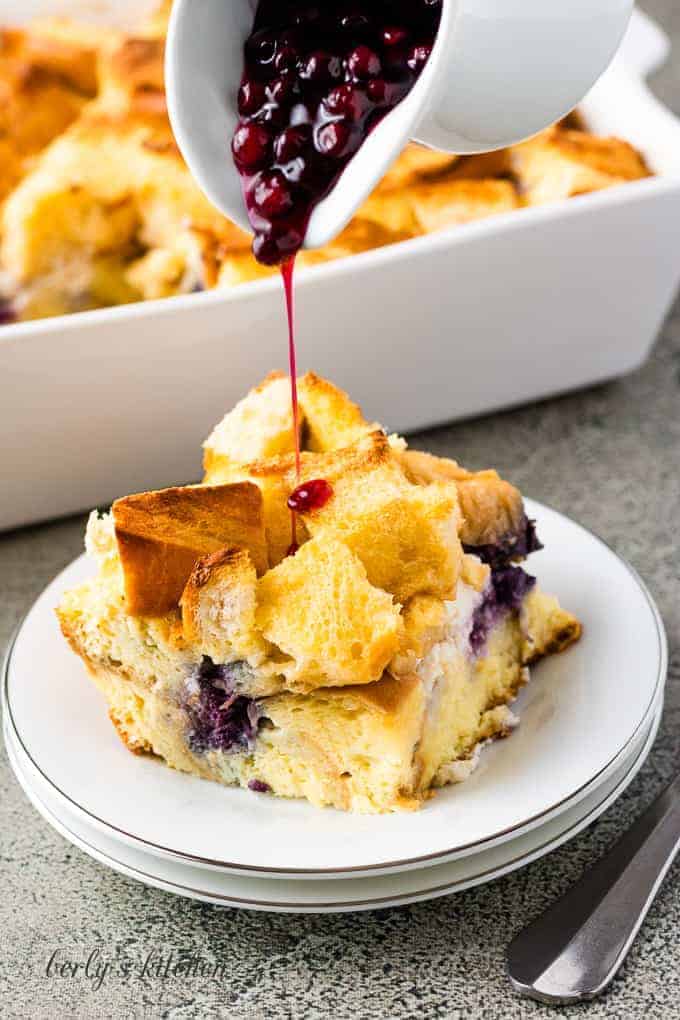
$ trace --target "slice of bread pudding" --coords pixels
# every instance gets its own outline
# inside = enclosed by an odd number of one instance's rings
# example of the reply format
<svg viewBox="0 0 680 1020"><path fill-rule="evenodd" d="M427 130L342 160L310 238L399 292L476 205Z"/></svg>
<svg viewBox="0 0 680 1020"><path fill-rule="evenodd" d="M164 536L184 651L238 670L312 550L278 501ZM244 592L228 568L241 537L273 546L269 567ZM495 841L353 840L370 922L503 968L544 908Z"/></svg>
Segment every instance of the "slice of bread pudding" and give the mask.
<svg viewBox="0 0 680 1020"><path fill-rule="evenodd" d="M453 461L410 450L402 438L387 435L337 388L311 374L299 379L302 479L325 478L333 492L327 504L296 516L297 553L287 556L292 536L287 498L296 484L287 378L273 373L217 425L205 445L206 476L202 485L134 495L115 502L110 515L91 515L85 545L98 565L97 576L64 596L58 612L63 632L106 698L112 722L131 751L156 755L174 768L216 781L353 811L383 812L419 806L437 787L462 780L472 771L484 742L507 733L518 723L509 706L528 677L528 666L542 656L562 650L578 638L581 625L518 564L540 546L518 491L492 471L468 472Z"/></svg>

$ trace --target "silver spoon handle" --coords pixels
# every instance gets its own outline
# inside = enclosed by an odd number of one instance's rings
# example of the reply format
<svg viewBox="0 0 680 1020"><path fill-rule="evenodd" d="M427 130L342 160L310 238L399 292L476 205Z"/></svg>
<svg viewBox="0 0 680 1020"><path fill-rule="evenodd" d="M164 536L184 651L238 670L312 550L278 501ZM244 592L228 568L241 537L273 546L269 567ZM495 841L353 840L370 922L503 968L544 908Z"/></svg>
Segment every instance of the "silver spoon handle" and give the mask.
<svg viewBox="0 0 680 1020"><path fill-rule="evenodd" d="M593 998L604 990L618 971L680 846L680 779L679 775L673 782L631 827L617 844L558 901L535 921L517 935L508 948L507 967L510 980L518 991L532 998L551 1003L569 1003Z"/></svg>

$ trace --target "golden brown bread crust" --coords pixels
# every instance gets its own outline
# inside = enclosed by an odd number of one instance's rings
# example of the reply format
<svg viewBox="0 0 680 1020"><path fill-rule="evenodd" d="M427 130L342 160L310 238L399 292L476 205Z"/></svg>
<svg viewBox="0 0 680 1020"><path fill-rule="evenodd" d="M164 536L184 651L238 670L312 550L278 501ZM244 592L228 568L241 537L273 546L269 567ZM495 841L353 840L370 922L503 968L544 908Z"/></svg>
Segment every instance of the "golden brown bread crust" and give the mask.
<svg viewBox="0 0 680 1020"><path fill-rule="evenodd" d="M303 480L321 476L332 482L337 477L363 476L380 465L398 464L410 483L423 486L454 482L462 516L460 539L467 546L489 545L520 531L525 518L521 493L493 470L472 472L449 459L406 448L400 437L387 437L377 424L366 421L360 408L341 390L310 372L299 380ZM272 373L236 407L241 417L247 413L247 438L236 426L244 423L230 411L205 443L205 482L251 480L260 486L263 496L270 566L280 562L290 543L290 522L286 499L296 482L292 452L243 464L243 456L255 450L293 448L287 379L280 373ZM297 541L301 544L315 529L314 513L299 515ZM280 399L284 400L282 415L273 413ZM256 437L256 447L249 437Z"/></svg>
<svg viewBox="0 0 680 1020"><path fill-rule="evenodd" d="M526 665L531 666L545 657L562 652L579 640L582 634L582 625L574 616L565 620L560 630L555 633L548 642L535 651L525 659Z"/></svg>
<svg viewBox="0 0 680 1020"><path fill-rule="evenodd" d="M248 465L232 465L222 477L234 480L248 480L257 485L262 493L265 530L270 568L276 566L286 555L292 541L292 519L287 504L287 500L294 486L294 460L292 454ZM295 526L295 542L300 545L309 538L309 533L303 520L300 515L296 515ZM308 464L314 455L304 452L301 457L302 464Z"/></svg>
<svg viewBox="0 0 680 1020"><path fill-rule="evenodd" d="M51 37L47 32L30 32L20 29L0 29L0 203L30 168L36 155L77 118L87 100L97 94L96 49L84 44Z"/></svg>
<svg viewBox="0 0 680 1020"><path fill-rule="evenodd" d="M224 416L204 443L204 455L205 481L215 480L220 481L231 480L230 469L234 466L268 459L294 451L294 444L290 381L281 371L272 371ZM300 434L304 429L304 412L301 407L299 422Z"/></svg>
<svg viewBox="0 0 680 1020"><path fill-rule="evenodd" d="M122 40L103 53L99 64L101 99L102 105L121 106L132 112L162 116L167 112L164 84L164 40L160 38L130 37Z"/></svg>
<svg viewBox="0 0 680 1020"><path fill-rule="evenodd" d="M553 130L550 134L547 144L562 157L578 163L598 174L603 174L613 178L632 180L649 175L650 171L642 155L630 144L620 139L609 137L596 137L581 131L580 130Z"/></svg>
<svg viewBox="0 0 680 1020"><path fill-rule="evenodd" d="M350 447L322 455L323 475L334 489L330 500L322 507L299 515L312 536L332 535L346 543L365 565L371 583L390 592L401 604L416 593L429 593L444 598L452 597L456 587L462 556L458 534L460 514L456 485L450 482L438 481L426 486L413 485L403 472L383 431L374 431L365 435ZM302 481L316 475L320 466L302 461Z"/></svg>
<svg viewBox="0 0 680 1020"><path fill-rule="evenodd" d="M448 480L436 480L432 485L415 485L405 476L388 437L379 428L371 432L355 405L351 406L348 422L344 422L334 393L329 407L325 408L332 425L328 433L317 432L317 443L328 448L328 453L301 452L301 481L323 476L334 490L329 502L321 509L297 514L297 542L303 542L312 535L331 536L345 542L359 557L366 568L371 583L392 593L400 603L421 590L447 597L455 588L462 556L457 531L460 521L456 486ZM291 540L290 515L286 500L298 481L292 453L248 464L223 463L219 468L213 460L208 479L251 480L262 490L270 566L275 566L284 557ZM359 438L348 446L335 449L333 444L359 432Z"/></svg>
<svg viewBox="0 0 680 1020"><path fill-rule="evenodd" d="M181 595L180 605L184 635L188 643L199 643L203 636L200 613L201 594L207 587L228 578L231 583L249 583L252 574L254 584L256 573L250 555L246 550L235 548L223 548L202 558L195 563Z"/></svg>
<svg viewBox="0 0 680 1020"><path fill-rule="evenodd" d="M240 401L213 430L204 444L204 481L229 479L234 465L249 464L253 473L269 474L282 472L285 465L293 462L276 459L294 452L294 443L289 380L287 375L277 370L271 372ZM366 421L359 406L343 390L311 371L297 379L299 410L300 447L304 452L325 453L347 447L369 431L379 430L380 425Z"/></svg>
<svg viewBox="0 0 680 1020"><path fill-rule="evenodd" d="M345 392L312 372L298 379L303 477L309 478L320 472L327 477L390 460L394 454L410 482L423 485L439 482L455 482L463 518L460 539L467 545L491 544L520 528L524 514L522 497L518 490L492 470L471 472L450 459L404 448L403 440L388 440L377 423L367 422L360 408ZM204 444L205 482L249 478L258 483L263 491L271 564L278 562L288 547L290 531L285 500L295 483L293 453L267 457L244 464L247 451L293 449L292 422L288 405L288 381L280 372L273 372L237 406L248 409L248 432L257 438L257 448L249 439L244 446L242 431L229 427L234 411L228 414ZM283 416L273 415L273 392L280 386L284 405ZM314 452L338 454L333 457L315 458Z"/></svg>
<svg viewBox="0 0 680 1020"><path fill-rule="evenodd" d="M314 452L326 453L346 447L357 440L369 430L375 431L381 428L375 423L369 423L364 417L361 409L349 396L345 391L312 372L307 372L299 381L298 390L300 405L304 418L305 449Z"/></svg>
<svg viewBox="0 0 680 1020"><path fill-rule="evenodd" d="M129 496L115 502L112 508L116 536L124 575L127 612L133 615L160 616L178 605L186 583L197 560L224 547L236 547L248 550L257 569L262 572L268 567L260 491L255 485L245 482L222 486L174 488Z"/></svg>
<svg viewBox="0 0 680 1020"><path fill-rule="evenodd" d="M140 90L144 91L155 90L162 94L164 90L164 58L165 44L163 39L132 37L123 40L121 44L114 49L110 57L109 66L111 73L117 77L123 87L133 96Z"/></svg>
<svg viewBox="0 0 680 1020"><path fill-rule="evenodd" d="M470 472L453 460L406 448L405 442L397 436L386 437L379 425L366 421L361 410L346 393L310 372L298 380L300 411L303 480L321 476L329 479L354 477L368 486L367 473L381 465L398 465L408 481L419 486L454 483L461 512L460 540L468 547L490 545L518 534L526 523L522 498L519 490L492 470ZM222 420L205 443L205 482L247 480L257 483L262 490L270 566L276 565L285 555L291 540L290 519L286 499L297 482L292 452L239 464L255 449L293 449L292 424L289 407L289 384L285 375L273 372ZM315 532L315 513L297 516L297 540L299 545ZM411 592L401 589L398 597L407 598ZM242 429L245 421L247 428L245 442Z"/></svg>
<svg viewBox="0 0 680 1020"><path fill-rule="evenodd" d="M649 176L650 171L642 155L628 143L618 138L599 138L582 131L555 126L526 142L513 148L511 155L513 170L516 176L524 204L535 205L563 199Z"/></svg>
<svg viewBox="0 0 680 1020"><path fill-rule="evenodd" d="M305 692L317 688L372 684L379 679L398 648L402 624L399 609L387 592L371 585L361 560L350 551L345 544L331 536L305 542L294 556L287 557L276 567L267 572L258 583L256 621L258 630L274 648L287 689Z"/></svg>
<svg viewBox="0 0 680 1020"><path fill-rule="evenodd" d="M266 644L256 625L258 590L257 572L248 552L242 549L223 549L202 559L196 563L184 589L180 602L183 631L187 643L219 663L249 660L254 665L261 665L267 654ZM275 665L267 671L267 676L261 676L257 694L266 694L281 688L283 682Z"/></svg>
<svg viewBox="0 0 680 1020"><path fill-rule="evenodd" d="M118 713L114 709L110 709L108 715L122 742L130 752L136 755L154 755L152 746L148 741L139 739L131 729L124 718Z"/></svg>
<svg viewBox="0 0 680 1020"><path fill-rule="evenodd" d="M416 185L411 189L408 198L422 233L428 233L513 210L519 206L519 199L514 185L509 180L479 179L453 179L447 181L445 187L438 182Z"/></svg>
<svg viewBox="0 0 680 1020"><path fill-rule="evenodd" d="M562 608L556 598L534 588L525 599L522 610L522 622L524 635L523 660L526 665L531 665L545 656L558 653L566 649L580 638L583 629L577 618Z"/></svg>
<svg viewBox="0 0 680 1020"><path fill-rule="evenodd" d="M291 520L286 501L296 483L289 379L283 373L276 371L271 373L226 415L204 443L204 483L250 480L256 482L262 491L270 566L275 566L284 557L291 542ZM384 448L382 456L389 456L387 443L378 426L365 420L360 409L343 390L312 372L298 378L299 420L302 463L306 478L356 464L356 455L343 455L339 462L325 455L350 446L373 430L381 435L377 442ZM298 516L296 539L300 545L309 536L303 520Z"/></svg>
<svg viewBox="0 0 680 1020"><path fill-rule="evenodd" d="M201 589L212 583L216 573L224 570L230 573L239 572L244 567L252 566L252 562L249 555L245 550L236 548L223 548L199 560L195 565L185 588L180 606L183 610L190 602L189 587L191 585L192 592L199 593ZM184 620L184 629L187 630L186 620ZM188 638L193 641L193 636Z"/></svg>
<svg viewBox="0 0 680 1020"><path fill-rule="evenodd" d="M485 180L494 179L513 180L513 172L511 150L507 149L502 149L490 152L460 157L447 176L451 180Z"/></svg>
<svg viewBox="0 0 680 1020"><path fill-rule="evenodd" d="M449 458L438 457L424 452L407 449L398 455L408 476L420 484L426 484L438 480L450 480L456 483L463 519L460 535L463 544L473 546L492 544L507 535L515 533L522 524L524 513L523 502L520 492L493 469L476 472L470 472Z"/></svg>
<svg viewBox="0 0 680 1020"><path fill-rule="evenodd" d="M74 122L47 149L23 182L13 191L3 212L1 262L15 296L15 311L27 318L190 291L215 284L220 249L236 245L248 249L249 238L209 203L192 180L175 144L166 113L162 81L162 40L142 38L121 39L114 35L99 47L99 91L95 101L87 104Z"/></svg>
<svg viewBox="0 0 680 1020"><path fill-rule="evenodd" d="M401 191L420 181L426 181L438 179L448 176L452 170L459 164L460 157L428 148L417 144L411 143L405 147L399 158L388 170L378 185L377 193L384 193L394 191Z"/></svg>

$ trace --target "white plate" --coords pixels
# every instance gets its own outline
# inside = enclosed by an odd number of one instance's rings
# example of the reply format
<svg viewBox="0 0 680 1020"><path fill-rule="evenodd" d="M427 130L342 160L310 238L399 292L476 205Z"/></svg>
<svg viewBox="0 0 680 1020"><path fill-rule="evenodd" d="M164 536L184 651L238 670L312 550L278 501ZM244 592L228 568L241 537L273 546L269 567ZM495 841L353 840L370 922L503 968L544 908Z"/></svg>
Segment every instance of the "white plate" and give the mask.
<svg viewBox="0 0 680 1020"><path fill-rule="evenodd" d="M493 880L541 857L573 837L607 809L631 782L646 758L655 738L662 712L663 694L660 690L651 724L647 732L634 741L625 761L598 789L562 815L522 836L475 855L427 868L394 874L344 880L284 881L229 874L163 859L110 838L82 820L69 810L34 769L9 733L5 733L10 761L21 784L34 806L59 833L95 859L116 871L143 883L169 892L218 905L279 912L308 913L346 912L396 906L442 896Z"/></svg>
<svg viewBox="0 0 680 1020"><path fill-rule="evenodd" d="M648 725L666 670L666 645L662 624L649 594L632 570L597 537L553 510L527 502L547 548L530 561L542 584L578 615L584 625L584 639L574 648L541 664L519 703L523 723L511 738L487 749L477 772L466 783L443 790L417 814L358 816L227 788L170 770L156 761L129 755L111 727L101 697L60 635L52 610L64 588L85 577L90 569L82 559L74 562L41 595L22 624L9 656L6 677L7 716L24 750L58 795L87 820L113 836L155 852L194 863L250 873L297 877L340 876L366 871L384 872L433 864L487 848L537 826L572 805L611 775L638 734Z"/></svg>

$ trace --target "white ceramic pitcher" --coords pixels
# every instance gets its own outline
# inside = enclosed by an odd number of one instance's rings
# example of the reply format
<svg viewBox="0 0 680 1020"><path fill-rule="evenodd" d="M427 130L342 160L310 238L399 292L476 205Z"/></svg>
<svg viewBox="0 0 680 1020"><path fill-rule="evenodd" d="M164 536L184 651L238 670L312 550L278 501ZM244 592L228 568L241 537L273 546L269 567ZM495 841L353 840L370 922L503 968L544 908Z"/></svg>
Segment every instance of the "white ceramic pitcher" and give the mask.
<svg viewBox="0 0 680 1020"><path fill-rule="evenodd" d="M322 247L342 229L410 138L432 147L458 154L476 153L506 147L538 132L574 108L606 68L623 38L634 0L443 0L441 23L431 57L411 92L375 129L349 163L331 193L315 208L308 226L305 247ZM236 99L243 66L243 46L253 23L254 0L175 0L168 35L166 57L166 80L170 117L180 149L195 179L211 201L233 221L250 231L239 178L232 161L229 143L238 118Z"/></svg>

